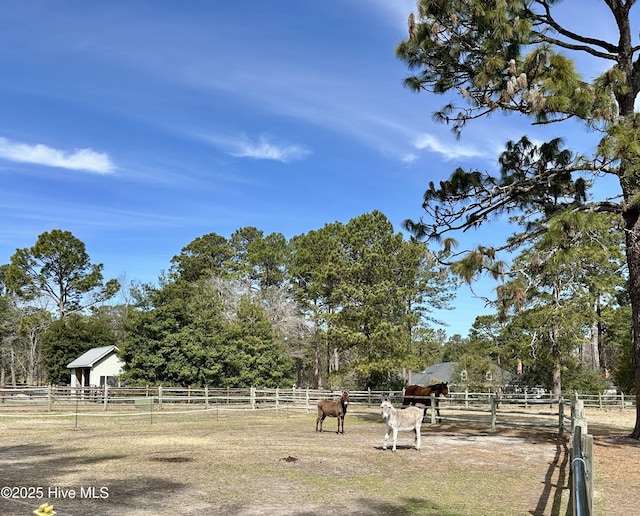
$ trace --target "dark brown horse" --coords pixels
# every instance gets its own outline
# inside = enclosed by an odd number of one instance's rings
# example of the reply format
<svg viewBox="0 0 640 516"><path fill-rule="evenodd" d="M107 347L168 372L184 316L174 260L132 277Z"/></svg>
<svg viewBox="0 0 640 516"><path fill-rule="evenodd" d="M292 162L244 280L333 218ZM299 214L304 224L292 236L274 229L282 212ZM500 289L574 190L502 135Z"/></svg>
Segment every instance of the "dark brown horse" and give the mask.
<svg viewBox="0 0 640 516"><path fill-rule="evenodd" d="M442 383L434 384L429 386L411 385L407 386L405 390L405 395L403 401L403 406L416 405L416 403L422 403L425 407L424 413L426 417L427 408L431 407L431 394L435 395L435 408L438 418L438 422L441 423L439 408L439 396L443 396L447 397L449 393L448 385L447 381Z"/></svg>
<svg viewBox="0 0 640 516"><path fill-rule="evenodd" d="M349 395L348 391L343 391L341 399L337 401L321 400L318 403L318 416L316 422L316 432L318 431L322 432L322 424L325 418L328 416L337 418L338 426L338 433L342 432L344 435L344 418L346 414L349 400Z"/></svg>

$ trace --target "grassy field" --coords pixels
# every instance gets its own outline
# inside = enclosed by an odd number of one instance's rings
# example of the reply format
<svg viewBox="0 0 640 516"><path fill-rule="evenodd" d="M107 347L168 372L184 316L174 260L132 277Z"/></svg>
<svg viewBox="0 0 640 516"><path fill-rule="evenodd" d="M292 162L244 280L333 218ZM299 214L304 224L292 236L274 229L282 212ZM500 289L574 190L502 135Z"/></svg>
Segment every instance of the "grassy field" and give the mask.
<svg viewBox="0 0 640 516"><path fill-rule="evenodd" d="M454 423L422 427L423 446L420 452L413 449L412 433L400 434L397 453L381 450L384 428L378 410L358 407L346 417L345 435L335 434L336 419L326 419L323 433L315 433L315 414L298 411L199 411L189 414L161 414L118 417L58 417L0 418L0 486L10 488L10 498L0 498L0 515L30 515L41 503L52 503L58 515L105 515L322 515L330 513L373 515L538 515L567 514L569 462L566 439L559 439L555 432L540 430L489 429ZM589 412L590 431L596 434L596 514L633 514L640 502L638 486L626 478L629 494L619 499L619 477L626 464L630 474L640 462L638 443L625 438L633 421L631 412L613 410L603 415L601 423Z"/></svg>

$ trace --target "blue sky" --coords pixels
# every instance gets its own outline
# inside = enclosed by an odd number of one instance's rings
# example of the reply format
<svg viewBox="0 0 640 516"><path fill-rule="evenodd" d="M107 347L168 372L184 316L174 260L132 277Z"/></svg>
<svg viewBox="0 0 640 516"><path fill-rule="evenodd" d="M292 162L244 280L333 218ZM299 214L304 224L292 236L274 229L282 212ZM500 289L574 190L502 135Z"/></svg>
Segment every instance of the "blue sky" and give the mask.
<svg viewBox="0 0 640 516"><path fill-rule="evenodd" d="M58 0L8 0L0 12L0 62L4 79L0 84L0 174L2 178L0 241L0 263L8 263L16 248L31 247L41 233L55 229L69 230L84 243L93 263L104 263L104 277L154 283L180 249L196 238L212 231L226 237L240 227L255 226L267 233L282 232L287 238L377 209L385 213L398 231L404 219L420 217L422 194L428 181L444 179L458 166L491 169L505 141L538 131L515 117L496 117L471 125L458 142L446 126L434 124L430 116L445 100L428 94L415 95L401 86L407 70L394 56L394 46L405 37L407 14L415 7L413 0L236 1L228 0ZM447 332L465 334L485 304L461 289L453 312L438 315L450 323ZM460 237L462 245L486 244L497 229ZM575 23L603 25L597 17L575 14ZM494 285L483 284L477 289L486 295Z"/></svg>

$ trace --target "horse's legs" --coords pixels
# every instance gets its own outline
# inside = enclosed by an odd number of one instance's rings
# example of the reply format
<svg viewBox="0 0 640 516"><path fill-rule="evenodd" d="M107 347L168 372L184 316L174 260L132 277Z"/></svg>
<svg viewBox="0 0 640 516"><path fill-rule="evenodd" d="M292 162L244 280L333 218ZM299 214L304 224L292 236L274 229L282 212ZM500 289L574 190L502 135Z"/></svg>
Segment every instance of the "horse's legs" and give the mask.
<svg viewBox="0 0 640 516"><path fill-rule="evenodd" d="M415 428L416 436L415 440L415 444L416 450L420 451L421 443L421 421L418 421L418 422Z"/></svg>
<svg viewBox="0 0 640 516"><path fill-rule="evenodd" d="M321 416L319 415L316 421L316 432L318 431L322 432L322 424L326 416L326 414L322 414ZM319 426L319 431L318 428L318 424Z"/></svg>
<svg viewBox="0 0 640 516"><path fill-rule="evenodd" d="M387 443L389 436L389 427L387 426L384 438L383 449L384 450L388 449L387 448Z"/></svg>
<svg viewBox="0 0 640 516"><path fill-rule="evenodd" d="M394 427L392 431L393 433L393 444L392 451L395 452L396 450L397 437L398 433L398 428L396 427Z"/></svg>
<svg viewBox="0 0 640 516"><path fill-rule="evenodd" d="M339 414L337 417L337 433L339 434L341 430L341 423L342 425L342 433L344 433L344 415L340 416Z"/></svg>

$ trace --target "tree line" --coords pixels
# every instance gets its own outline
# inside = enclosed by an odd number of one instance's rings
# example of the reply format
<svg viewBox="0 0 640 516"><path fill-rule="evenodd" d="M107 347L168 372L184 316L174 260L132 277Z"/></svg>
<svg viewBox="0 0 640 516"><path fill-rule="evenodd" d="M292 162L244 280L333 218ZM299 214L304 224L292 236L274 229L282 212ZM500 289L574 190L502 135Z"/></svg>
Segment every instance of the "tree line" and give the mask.
<svg viewBox="0 0 640 516"><path fill-rule="evenodd" d="M624 288L622 231L610 232L610 221L602 215L587 215L584 235L550 256L557 242L542 238L515 259L509 281L502 282L493 301L495 315L478 316L468 336L447 336L433 316L433 310L449 308L463 270L442 268L447 252L434 253L426 245L397 232L384 214L376 211L357 216L345 224L336 222L287 240L281 233L266 234L254 227L242 227L226 238L213 232L194 239L174 256L155 284L122 284L102 278L102 264L92 265L83 243L67 231L57 230L41 234L32 248L19 249L0 270L2 329L0 383L69 383L67 364L92 347L116 344L126 366L122 381L132 384L235 386L280 386L401 388L409 373L442 361L457 362L467 385L483 387L499 368L513 372L522 384L552 387L562 374L565 390L602 391L607 374L626 389L633 389L627 358L630 351L628 325L629 307ZM567 238L562 230L556 238Z"/></svg>
<svg viewBox="0 0 640 516"><path fill-rule="evenodd" d="M7 265L1 267L3 333L0 383L21 381L67 383L70 375L65 365L91 347L116 343L127 368L122 380L132 383L227 386L281 386L295 384L321 388L333 384L376 386L396 381L396 371L423 364L412 342L427 327L432 309L444 307L452 296L453 279L439 271L426 246L405 239L380 212L374 211L355 218L345 224L335 223L288 240L280 233L265 234L254 226L237 229L229 238L213 233L196 238L172 258L168 271L161 274L156 284L120 285L117 280L103 281L100 265L92 265L82 242L67 231L57 230L41 234L33 247L16 251Z"/></svg>

